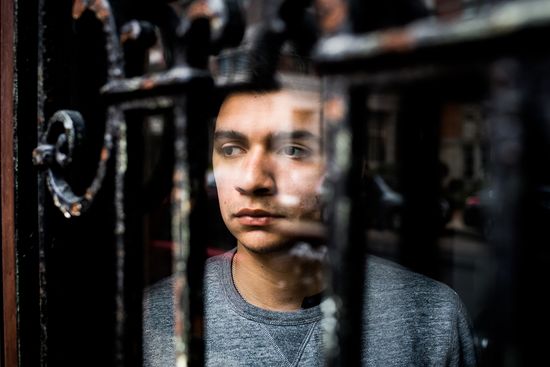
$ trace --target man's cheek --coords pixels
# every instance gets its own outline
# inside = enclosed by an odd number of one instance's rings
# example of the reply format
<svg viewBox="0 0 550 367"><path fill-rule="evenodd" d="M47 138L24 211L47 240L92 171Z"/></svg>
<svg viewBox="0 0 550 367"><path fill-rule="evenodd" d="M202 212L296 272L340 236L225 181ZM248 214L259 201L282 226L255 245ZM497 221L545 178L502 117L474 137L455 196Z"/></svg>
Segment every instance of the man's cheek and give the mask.
<svg viewBox="0 0 550 367"><path fill-rule="evenodd" d="M306 200L303 208L304 218L312 220L317 221L321 220L321 199L320 195L309 195Z"/></svg>
<svg viewBox="0 0 550 367"><path fill-rule="evenodd" d="M220 191L224 190L224 188L231 186L232 177L235 177L235 170L222 164L217 164L214 168L214 176L217 188L218 188L218 193L220 196Z"/></svg>
<svg viewBox="0 0 550 367"><path fill-rule="evenodd" d="M325 171L321 165L315 165L305 168L290 168L286 171L285 171L288 176L288 181L297 187L306 187L310 190L315 190L315 189L323 179L325 175Z"/></svg>
<svg viewBox="0 0 550 367"><path fill-rule="evenodd" d="M228 224L229 220L231 216L231 207L230 202L225 196L223 190L218 190L218 201L220 212L225 223Z"/></svg>
<svg viewBox="0 0 550 367"><path fill-rule="evenodd" d="M222 199L221 203L220 201L221 210L224 215L225 216L229 216L230 212L231 212L230 207L230 203L228 200L224 199Z"/></svg>

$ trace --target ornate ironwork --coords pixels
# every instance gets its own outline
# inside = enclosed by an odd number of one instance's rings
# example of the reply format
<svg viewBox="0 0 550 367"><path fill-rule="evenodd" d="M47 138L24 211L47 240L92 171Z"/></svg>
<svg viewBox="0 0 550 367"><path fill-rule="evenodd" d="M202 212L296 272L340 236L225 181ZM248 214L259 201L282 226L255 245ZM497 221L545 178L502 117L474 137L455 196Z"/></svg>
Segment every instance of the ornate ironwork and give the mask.
<svg viewBox="0 0 550 367"><path fill-rule="evenodd" d="M79 216L89 208L103 184L111 155L115 155L116 319L116 358L119 365L124 364L122 339L126 337L125 270L125 240L124 183L127 164L125 110L173 108L176 131L174 151L173 210L174 267L176 276L177 338L178 366L192 364L189 348L193 323L190 319L193 287L189 285L187 274L192 262L193 205L198 173L193 171L191 155L198 138L188 139L190 126L197 122L188 115L190 104L188 93L199 83L203 92L210 87L211 76L207 63L209 55L219 53L216 84L224 88L254 88L259 84L272 83L282 44L291 39L299 49L308 53L315 44L316 25L311 12L306 11L313 1L280 0L260 3L259 19L252 20L245 42L241 43L245 26L238 0L183 0L170 2L179 22L175 28L167 64L170 69L138 77L125 78L121 43L140 42L143 48L150 47L156 36L152 26L143 21L130 21L120 28L123 36L119 36L109 0L73 0L72 17L77 19L90 10L102 24L107 54L107 81L100 91L108 106L103 141L94 178L87 188L76 192L66 174L79 164L78 157L85 141L86 122L78 111L60 110L52 115L33 155L33 163L46 171L44 177L55 204L66 218ZM507 4L474 18L448 22L429 20L396 29L357 34L366 31L353 22L361 21L365 8L353 15L359 1L316 1L320 18L319 25L326 37L317 44L315 62L325 76L324 120L331 124L331 163L329 199L332 203L330 242L338 246L333 257L335 283L348 285L341 293L333 294L324 306L329 366L359 359L358 348L349 342L358 332L349 324L360 318L359 312L347 312L351 304L359 305L350 295L360 287L361 279L337 271L355 254L351 246L359 236L354 237L353 219L357 205L348 199L356 195L350 181L356 175L361 151L357 140L363 130L353 124L363 112L344 108L361 105L361 93L351 94L351 87L370 85L385 87L393 83L408 83L438 77L444 72L455 71L449 64L463 61L455 55L471 46L492 45L511 40L516 48L535 31L548 30L550 22L550 7L547 2ZM509 133L520 142L515 129L520 120L513 114L506 131L501 124L510 107L519 109L523 105L512 100L512 104L496 105L493 126ZM497 175L503 192L517 194L517 184L499 171ZM45 293L45 238L40 238L41 293ZM508 230L497 234L506 238L501 241L510 248L516 243L513 222ZM494 101L507 101L497 93L507 92L506 88L495 89ZM486 46L487 52L480 52L475 60L495 56ZM507 195L509 204L518 204L520 197ZM44 99L39 104L39 124L44 121L42 114ZM42 82L39 78L39 99L43 97ZM497 87L502 80L493 77L492 83ZM349 351L346 355L339 361L337 354ZM363 269L359 260L352 269ZM510 212L515 213L522 210L512 206ZM513 78L517 71L506 69ZM336 349L336 344L352 346ZM299 229L306 236L308 227ZM520 171L512 175L519 181ZM46 321L42 320L40 325L46 330ZM508 215L501 224L514 218ZM208 27L193 28L199 23ZM41 47L39 58L45 53ZM514 161L512 168L520 168Z"/></svg>
<svg viewBox="0 0 550 367"><path fill-rule="evenodd" d="M80 195L72 187L66 174L71 167L78 166L78 153L84 141L86 128L82 115L76 111L60 110L53 114L48 123L46 130L40 138L40 144L33 152L33 163L47 170L46 182L54 203L61 211L66 218L77 217L88 209L101 187L107 171L107 164L116 145L115 207L116 269L116 295L115 358L117 365L124 365L123 339L126 327L124 294L125 284L125 252L124 247L125 224L123 188L126 169L125 123L122 111L118 106L109 106L107 112L105 130L96 173L90 185ZM113 13L108 0L74 0L72 12L73 19L79 19L86 9L92 11L101 23L103 32L106 38L107 63L107 81L113 81L124 77L123 56ZM43 244L41 244L41 274L46 275L46 267ZM46 282L41 280L41 294L47 294ZM46 340L42 340L43 359L46 355Z"/></svg>
<svg viewBox="0 0 550 367"><path fill-rule="evenodd" d="M112 152L114 136L118 133L119 117L123 116L114 107L110 107L108 113L103 146L100 154L97 172L90 186L80 195L75 192L64 176L64 169L73 162L73 153L82 142L85 130L85 122L79 112L62 110L55 113L50 119L46 131L40 139L40 144L33 152L33 163L48 170L47 184L53 198L54 203L61 211L66 218L80 216L90 205L101 186L105 175L107 162ZM108 58L108 81L124 78L122 53L116 30L116 26L109 2L105 0L74 0L72 18L77 19L88 9L94 12L98 20L102 22L103 30L107 40L106 46ZM61 130L58 125L62 126Z"/></svg>
<svg viewBox="0 0 550 367"><path fill-rule="evenodd" d="M33 164L47 169L47 184L53 198L54 203L61 211L66 218L78 216L88 208L100 187L105 175L107 160L109 159L113 144L111 131L105 139L105 144L102 149L96 176L92 183L83 195L76 194L64 176L64 168L68 168L73 162L73 156L80 146L84 138L85 130L84 120L78 111L62 110L55 113L49 120L47 130L42 139L41 143L33 152Z"/></svg>

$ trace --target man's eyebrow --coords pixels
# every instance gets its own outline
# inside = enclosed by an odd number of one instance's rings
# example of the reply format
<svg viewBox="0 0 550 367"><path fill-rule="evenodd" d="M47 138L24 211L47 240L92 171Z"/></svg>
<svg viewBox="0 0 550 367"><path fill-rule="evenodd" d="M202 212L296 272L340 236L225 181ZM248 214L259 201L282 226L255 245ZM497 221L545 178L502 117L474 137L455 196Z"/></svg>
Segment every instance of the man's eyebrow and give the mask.
<svg viewBox="0 0 550 367"><path fill-rule="evenodd" d="M293 130L295 131L281 132L277 132L272 135L272 140L320 140L320 137L307 130Z"/></svg>
<svg viewBox="0 0 550 367"><path fill-rule="evenodd" d="M243 134L239 132L232 130L219 130L214 132L214 140L219 140L223 139L230 140L246 140L246 136Z"/></svg>

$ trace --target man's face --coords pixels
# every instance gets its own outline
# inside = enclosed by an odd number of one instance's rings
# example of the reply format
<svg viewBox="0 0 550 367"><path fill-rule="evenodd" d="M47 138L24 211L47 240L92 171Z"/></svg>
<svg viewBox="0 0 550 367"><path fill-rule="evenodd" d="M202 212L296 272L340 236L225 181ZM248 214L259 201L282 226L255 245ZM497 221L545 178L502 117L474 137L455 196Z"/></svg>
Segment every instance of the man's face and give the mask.
<svg viewBox="0 0 550 367"><path fill-rule="evenodd" d="M320 221L319 191L324 173L324 161L321 149L321 134L318 93L283 90L264 94L242 93L232 95L226 99L217 118L214 139L213 166L222 216L225 223L240 245L252 251L263 253L272 252L286 247L293 240L280 229L305 221Z"/></svg>

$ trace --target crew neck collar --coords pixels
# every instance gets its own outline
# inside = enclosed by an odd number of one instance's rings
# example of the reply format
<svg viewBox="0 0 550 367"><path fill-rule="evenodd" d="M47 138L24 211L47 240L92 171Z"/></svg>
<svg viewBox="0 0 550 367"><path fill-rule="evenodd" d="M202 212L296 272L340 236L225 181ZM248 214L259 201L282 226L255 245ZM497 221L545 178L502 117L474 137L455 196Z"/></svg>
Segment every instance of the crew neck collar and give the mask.
<svg viewBox="0 0 550 367"><path fill-rule="evenodd" d="M232 269L232 264L233 258L236 252L236 248L220 256L220 262L221 279L225 294L231 306L240 314L244 317L255 321L273 325L294 325L305 324L318 321L322 318L322 314L319 303L314 306L293 311L277 311L267 310L248 303L238 292L233 280Z"/></svg>

